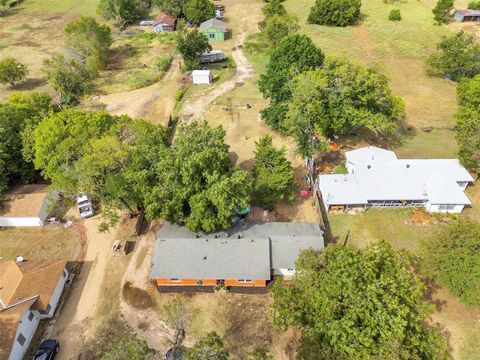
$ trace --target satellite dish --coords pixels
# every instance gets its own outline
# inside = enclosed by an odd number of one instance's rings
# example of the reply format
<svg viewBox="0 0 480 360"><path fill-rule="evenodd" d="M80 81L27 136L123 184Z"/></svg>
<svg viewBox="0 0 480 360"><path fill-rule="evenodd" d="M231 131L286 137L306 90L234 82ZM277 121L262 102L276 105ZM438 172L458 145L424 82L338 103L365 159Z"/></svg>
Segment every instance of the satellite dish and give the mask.
<svg viewBox="0 0 480 360"><path fill-rule="evenodd" d="M16 257L16 262L23 262L24 260L24 258L23 257L19 255L19 256Z"/></svg>

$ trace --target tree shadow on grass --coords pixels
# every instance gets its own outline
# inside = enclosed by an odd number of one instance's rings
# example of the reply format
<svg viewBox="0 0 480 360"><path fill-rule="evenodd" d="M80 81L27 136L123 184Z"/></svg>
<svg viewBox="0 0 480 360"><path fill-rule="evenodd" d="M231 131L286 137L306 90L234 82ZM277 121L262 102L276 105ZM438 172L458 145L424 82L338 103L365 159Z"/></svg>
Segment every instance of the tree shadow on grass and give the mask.
<svg viewBox="0 0 480 360"><path fill-rule="evenodd" d="M47 79L45 78L28 78L23 82L17 85L15 89L12 90L23 90L28 91L33 90L36 88L43 86L47 84Z"/></svg>

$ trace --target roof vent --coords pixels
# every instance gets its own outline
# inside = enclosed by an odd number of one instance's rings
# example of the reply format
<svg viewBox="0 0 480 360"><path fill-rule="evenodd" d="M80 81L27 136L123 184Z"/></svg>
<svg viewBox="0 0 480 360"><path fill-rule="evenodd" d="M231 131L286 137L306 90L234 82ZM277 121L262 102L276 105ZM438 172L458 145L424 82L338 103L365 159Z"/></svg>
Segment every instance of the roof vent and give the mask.
<svg viewBox="0 0 480 360"><path fill-rule="evenodd" d="M406 167L407 169L410 168L410 164L406 164Z"/></svg>
<svg viewBox="0 0 480 360"><path fill-rule="evenodd" d="M215 239L218 238L218 235L216 234L214 234Z"/></svg>
<svg viewBox="0 0 480 360"><path fill-rule="evenodd" d="M198 234L195 235L196 238L200 238L200 235Z"/></svg>
<svg viewBox="0 0 480 360"><path fill-rule="evenodd" d="M367 169L370 169L371 167L371 165L367 165Z"/></svg>
<svg viewBox="0 0 480 360"><path fill-rule="evenodd" d="M203 260L206 260L208 258L205 256L204 255Z"/></svg>

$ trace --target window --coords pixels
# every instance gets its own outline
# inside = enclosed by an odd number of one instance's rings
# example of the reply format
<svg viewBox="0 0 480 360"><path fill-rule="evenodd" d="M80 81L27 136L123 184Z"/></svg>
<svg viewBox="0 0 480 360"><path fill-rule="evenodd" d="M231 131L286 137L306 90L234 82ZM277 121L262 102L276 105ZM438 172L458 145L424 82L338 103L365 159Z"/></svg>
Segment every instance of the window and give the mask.
<svg viewBox="0 0 480 360"><path fill-rule="evenodd" d="M43 315L45 315L49 314L49 313L51 309L51 305L49 303L47 307L45 310L39 310L39 313Z"/></svg>
<svg viewBox="0 0 480 360"><path fill-rule="evenodd" d="M31 321L33 320L34 316L33 312L30 312L28 316L28 320Z"/></svg>
<svg viewBox="0 0 480 360"><path fill-rule="evenodd" d="M17 338L17 342L21 344L20 345L24 346L23 345L25 344L26 340L26 338L20 333L18 337Z"/></svg>
<svg viewBox="0 0 480 360"><path fill-rule="evenodd" d="M457 182L457 183L459 186L460 187L463 189L464 188L467 186L468 182L464 182L460 181L462 182Z"/></svg>
<svg viewBox="0 0 480 360"><path fill-rule="evenodd" d="M249 279L239 279L238 281L242 283L250 283L253 281Z"/></svg>
<svg viewBox="0 0 480 360"><path fill-rule="evenodd" d="M294 272L296 270L292 268L293 269L286 269L290 272Z"/></svg>
<svg viewBox="0 0 480 360"><path fill-rule="evenodd" d="M181 281L177 278L171 278L170 281L173 282L178 282Z"/></svg>
<svg viewBox="0 0 480 360"><path fill-rule="evenodd" d="M455 205L449 204L441 204L443 205L439 205L439 210L453 210L455 209Z"/></svg>
<svg viewBox="0 0 480 360"><path fill-rule="evenodd" d="M213 33L209 33L209 39L215 39L215 34Z"/></svg>

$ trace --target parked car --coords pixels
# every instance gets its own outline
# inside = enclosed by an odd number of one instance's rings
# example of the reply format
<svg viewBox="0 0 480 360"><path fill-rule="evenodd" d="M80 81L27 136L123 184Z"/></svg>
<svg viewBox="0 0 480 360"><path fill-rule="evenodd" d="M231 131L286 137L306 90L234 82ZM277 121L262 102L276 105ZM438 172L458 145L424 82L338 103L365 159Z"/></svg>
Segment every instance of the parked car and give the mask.
<svg viewBox="0 0 480 360"><path fill-rule="evenodd" d="M59 350L60 346L58 341L54 339L49 339L42 341L42 342L39 347L33 358L33 360L54 360Z"/></svg>
<svg viewBox="0 0 480 360"><path fill-rule="evenodd" d="M82 218L86 218L90 217L94 215L94 206L89 196L85 194L82 194L77 197L77 202L79 213Z"/></svg>

